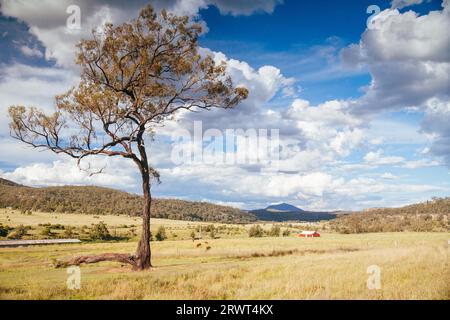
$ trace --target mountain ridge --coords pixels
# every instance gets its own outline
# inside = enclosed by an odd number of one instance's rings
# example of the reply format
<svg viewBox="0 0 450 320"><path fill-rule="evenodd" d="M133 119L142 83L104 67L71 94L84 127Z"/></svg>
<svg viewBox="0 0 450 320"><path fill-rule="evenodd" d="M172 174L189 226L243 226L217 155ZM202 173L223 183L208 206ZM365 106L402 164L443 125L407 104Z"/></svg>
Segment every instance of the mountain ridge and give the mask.
<svg viewBox="0 0 450 320"><path fill-rule="evenodd" d="M273 212L305 212L305 211L297 207L287 203L282 203L278 204L270 205L263 210L265 210Z"/></svg>
<svg viewBox="0 0 450 320"><path fill-rule="evenodd" d="M287 203L279 203L281 204L270 205L263 209L257 209L248 211L256 216L258 220L265 221L283 222L294 221L300 221L313 222L325 220L331 220L336 218L337 214L330 212L321 212L307 211Z"/></svg>

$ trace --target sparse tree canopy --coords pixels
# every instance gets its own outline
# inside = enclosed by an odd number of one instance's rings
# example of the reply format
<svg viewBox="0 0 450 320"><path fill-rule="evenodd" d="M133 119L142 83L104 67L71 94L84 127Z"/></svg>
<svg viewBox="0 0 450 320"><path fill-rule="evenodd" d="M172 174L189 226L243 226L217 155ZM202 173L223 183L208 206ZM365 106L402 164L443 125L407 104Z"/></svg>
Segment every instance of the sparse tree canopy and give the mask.
<svg viewBox="0 0 450 320"><path fill-rule="evenodd" d="M248 96L247 89L234 86L226 71L226 63L215 63L211 56L200 55L197 39L202 30L199 25L191 23L188 17L179 17L164 11L156 15L151 6L146 6L134 21L117 26L106 24L102 32L93 32L93 39L81 41L78 46L77 62L81 68L81 80L78 86L61 95L56 97L56 111L50 116L35 108L16 106L10 107L9 112L12 121L10 125L12 136L36 148L43 148L81 160L92 155L121 156L133 160L138 167L142 176L144 199L142 236L136 255L128 257L109 255L102 258L73 259L77 262L101 261L114 256L114 260L128 261L138 269L151 268L149 237L150 231L150 177L159 178L158 172L150 166L145 143L145 135L154 133L156 127L181 109L192 111L215 108L232 108Z"/></svg>

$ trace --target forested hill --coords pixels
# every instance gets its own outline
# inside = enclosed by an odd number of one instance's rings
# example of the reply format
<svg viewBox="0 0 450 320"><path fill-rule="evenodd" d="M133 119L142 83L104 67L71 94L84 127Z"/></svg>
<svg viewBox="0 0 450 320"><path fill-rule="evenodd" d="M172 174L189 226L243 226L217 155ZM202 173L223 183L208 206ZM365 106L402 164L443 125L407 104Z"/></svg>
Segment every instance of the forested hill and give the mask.
<svg viewBox="0 0 450 320"><path fill-rule="evenodd" d="M14 182L1 178L0 179L0 186L22 186Z"/></svg>
<svg viewBox="0 0 450 320"><path fill-rule="evenodd" d="M97 215L109 214L118 215L140 215L143 197L112 189L92 186L72 186L37 188L22 186L8 180L0 179L0 208L11 207L15 209L51 212L92 214ZM236 223L243 223L255 221L256 217L251 214L232 207L222 206L204 202L196 202L173 199L154 199L152 203L152 217L193 221L202 221Z"/></svg>
<svg viewBox="0 0 450 320"><path fill-rule="evenodd" d="M347 233L380 232L409 231L422 231L426 232L433 231L450 231L450 197L444 198L434 198L429 201L405 206L398 208L379 208L339 215L332 223L332 228L338 232Z"/></svg>
<svg viewBox="0 0 450 320"><path fill-rule="evenodd" d="M377 208L365 210L364 212L374 213L379 214L393 215L400 214L450 214L450 197L440 198L436 197L431 200L419 203L413 204L398 208Z"/></svg>

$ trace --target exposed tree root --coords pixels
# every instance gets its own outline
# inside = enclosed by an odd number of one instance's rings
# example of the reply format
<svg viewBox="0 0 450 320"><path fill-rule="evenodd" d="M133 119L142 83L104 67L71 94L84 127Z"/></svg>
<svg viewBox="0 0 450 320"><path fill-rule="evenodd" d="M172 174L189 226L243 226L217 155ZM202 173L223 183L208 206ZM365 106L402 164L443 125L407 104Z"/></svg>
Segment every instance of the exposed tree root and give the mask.
<svg viewBox="0 0 450 320"><path fill-rule="evenodd" d="M86 264L96 263L104 261L112 261L129 264L133 267L134 270L139 270L138 260L136 256L128 254L110 253L104 253L106 254L93 255L89 255L79 256L66 261L55 261L55 268L61 268L69 266L78 265L85 263Z"/></svg>

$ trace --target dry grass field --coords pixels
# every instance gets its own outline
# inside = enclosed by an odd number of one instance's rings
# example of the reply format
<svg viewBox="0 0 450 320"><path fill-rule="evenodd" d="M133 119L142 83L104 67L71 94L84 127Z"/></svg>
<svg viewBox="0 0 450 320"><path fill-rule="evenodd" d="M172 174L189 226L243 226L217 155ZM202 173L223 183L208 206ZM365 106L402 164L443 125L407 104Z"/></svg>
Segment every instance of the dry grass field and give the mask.
<svg viewBox="0 0 450 320"><path fill-rule="evenodd" d="M38 224L45 223L49 223L76 226L89 225L101 221L105 222L108 226L116 226L123 225L140 224L142 218L119 215L99 215L99 216L80 214L64 214L41 212L34 211L31 215L23 214L17 210L5 209L0 208L0 223L12 226L25 225L37 226ZM163 225L168 226L174 226L183 227L194 223L192 222L185 221L162 219L153 218L151 223L155 226ZM194 224L209 224L202 222L197 222Z"/></svg>
<svg viewBox="0 0 450 320"><path fill-rule="evenodd" d="M0 249L0 299L450 299L449 233L384 233L343 235L324 232L321 238L300 239L294 236L280 237L249 238L245 232L233 236L199 241L185 240L168 240L160 242L152 242L154 269L146 272L133 272L126 266L108 262L81 266L81 289L69 290L66 285L67 269L56 269L51 265L55 259L63 259L82 254L108 252L133 252L136 245L135 241L73 244ZM9 219L3 211L0 223L36 225L47 221L51 214L35 213L30 216L9 213ZM371 290L367 289L367 268L372 265L380 266L381 273L381 290ZM58 224L89 224L97 218L77 215L57 215ZM195 223L154 219L154 224L185 230L186 235ZM129 224L135 218L102 216L101 219L109 225Z"/></svg>
<svg viewBox="0 0 450 320"><path fill-rule="evenodd" d="M40 238L40 232L43 228L42 224L47 224L69 226L77 228L86 228L103 221L108 227L109 231L113 234L125 235L131 230L133 230L133 235L129 241L138 241L141 227L141 217L113 215L97 215L75 214L62 214L42 212L34 212L30 215L24 214L17 210L0 209L0 224L16 227L21 225L32 227L28 234L35 237ZM151 230L154 234L161 225L165 227L167 231L169 239L173 238L186 239L190 238L190 234L194 227L211 225L211 223L173 220L152 218L152 222ZM241 227L241 232L245 232L244 227ZM52 230L57 234L58 230ZM213 224L216 226L222 225L220 224Z"/></svg>
<svg viewBox="0 0 450 320"><path fill-rule="evenodd" d="M5 209L0 209L0 225L6 225L10 227L17 227L21 225L33 228L28 232L29 236L36 238L41 238L40 233L44 227L42 224L47 224L69 226L77 228L86 228L103 221L108 227L112 234L126 235L131 230L135 231L130 240L134 241L138 241L140 232L141 218L129 216L111 215L63 214L59 213L37 212L35 211L30 214L21 213L19 210ZM223 228L220 238L247 237L249 229L252 225L235 225L219 223L185 221L151 218L151 232L155 234L160 226L164 226L167 231L168 239L186 240L190 238L191 232L199 227L203 229L214 224L215 228ZM297 231L303 228L320 228L320 223L293 223L288 225L290 225L292 232ZM268 231L272 227L272 223L265 223L261 225L263 229ZM58 230L53 229L55 233L63 233ZM207 238L207 233L203 232Z"/></svg>

